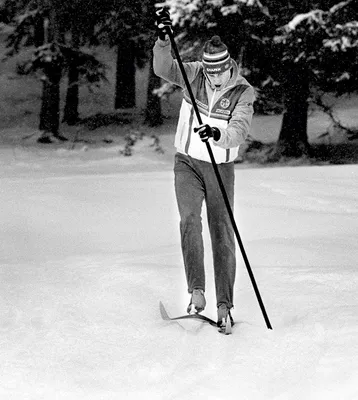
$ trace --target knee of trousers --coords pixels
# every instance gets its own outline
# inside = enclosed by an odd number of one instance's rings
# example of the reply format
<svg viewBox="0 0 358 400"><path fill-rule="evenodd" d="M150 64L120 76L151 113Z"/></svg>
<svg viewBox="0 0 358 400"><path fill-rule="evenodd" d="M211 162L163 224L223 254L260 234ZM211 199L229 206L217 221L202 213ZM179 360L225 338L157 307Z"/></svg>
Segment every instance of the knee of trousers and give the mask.
<svg viewBox="0 0 358 400"><path fill-rule="evenodd" d="M183 216L182 214L180 223L182 231L183 230L189 230L197 228L201 229L202 221L201 216L197 214L193 213L189 213L184 215Z"/></svg>

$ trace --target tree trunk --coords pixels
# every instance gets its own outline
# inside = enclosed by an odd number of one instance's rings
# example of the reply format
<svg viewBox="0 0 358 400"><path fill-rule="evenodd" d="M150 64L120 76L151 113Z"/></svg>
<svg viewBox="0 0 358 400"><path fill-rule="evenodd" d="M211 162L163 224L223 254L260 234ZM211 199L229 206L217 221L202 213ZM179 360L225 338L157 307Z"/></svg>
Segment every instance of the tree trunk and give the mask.
<svg viewBox="0 0 358 400"><path fill-rule="evenodd" d="M73 56L70 63L68 74L68 85L67 89L65 105L64 109L63 122L65 122L69 125L74 125L78 122L79 116L78 108L79 106L79 88L78 81L79 77L77 57ZM76 51L79 47L79 33L75 26L72 30L72 46Z"/></svg>
<svg viewBox="0 0 358 400"><path fill-rule="evenodd" d="M153 65L153 54L150 60L149 71L148 83L147 94L147 100L145 116L145 121L148 125L152 127L162 125L163 121L161 110L161 102L159 97L153 93L154 89L159 88L161 80L154 72Z"/></svg>
<svg viewBox="0 0 358 400"><path fill-rule="evenodd" d="M123 109L134 108L136 104L135 95L135 54L134 43L128 38L123 38L123 39L117 49L116 83L115 98L115 109Z"/></svg>
<svg viewBox="0 0 358 400"><path fill-rule="evenodd" d="M42 100L40 115L40 120L39 129L47 134L50 133L54 135L58 135L59 130L60 112L60 91L61 69L58 67L53 66L46 74L46 79L43 83Z"/></svg>
<svg viewBox="0 0 358 400"><path fill-rule="evenodd" d="M62 66L55 62L48 63L48 66L44 69L45 80L43 81L42 100L40 115L39 129L45 133L37 141L44 143L49 143L53 141L51 137L66 139L59 135L60 115L60 84L62 72ZM58 42L59 35L58 18L58 6L57 2L54 2L53 6L50 10L49 19L44 21L45 25L45 43Z"/></svg>
<svg viewBox="0 0 358 400"><path fill-rule="evenodd" d="M285 83L284 91L284 101L285 109L278 141L276 147L276 156L282 156L298 158L308 153L309 147L307 132L308 107L309 87L309 82L307 72L304 68L294 67L291 71L289 78Z"/></svg>
<svg viewBox="0 0 358 400"><path fill-rule="evenodd" d="M78 81L79 75L76 60L73 60L69 68L68 75L68 84L64 109L63 122L65 122L69 125L74 125L78 122L79 116L78 110L79 102L79 90Z"/></svg>
<svg viewBox="0 0 358 400"><path fill-rule="evenodd" d="M45 34L44 29L44 19L43 17L39 17L35 19L34 24L34 45L35 47L39 47L43 45L44 43L44 38Z"/></svg>

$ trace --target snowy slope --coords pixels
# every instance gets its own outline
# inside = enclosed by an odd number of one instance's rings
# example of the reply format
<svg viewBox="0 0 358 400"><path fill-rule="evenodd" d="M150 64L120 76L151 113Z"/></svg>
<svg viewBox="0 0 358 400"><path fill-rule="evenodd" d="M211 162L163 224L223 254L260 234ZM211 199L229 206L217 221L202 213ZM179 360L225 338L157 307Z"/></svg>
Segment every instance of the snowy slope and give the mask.
<svg viewBox="0 0 358 400"><path fill-rule="evenodd" d="M239 229L274 330L267 330L239 252L234 317L237 323L231 336L219 335L214 328L194 321L170 323L161 320L157 303L162 300L171 315L183 314L188 303L179 243L178 220L173 187L172 165L164 157L140 155L126 159L115 153L58 151L50 156L38 150L2 149L0 180L0 399L64 399L68 400L141 399L265 399L286 400L335 399L353 400L358 398L358 272L357 267L358 245L356 239L358 224L358 166L236 169L236 216ZM208 286L206 315L215 319L215 299L208 232L205 228L206 257Z"/></svg>

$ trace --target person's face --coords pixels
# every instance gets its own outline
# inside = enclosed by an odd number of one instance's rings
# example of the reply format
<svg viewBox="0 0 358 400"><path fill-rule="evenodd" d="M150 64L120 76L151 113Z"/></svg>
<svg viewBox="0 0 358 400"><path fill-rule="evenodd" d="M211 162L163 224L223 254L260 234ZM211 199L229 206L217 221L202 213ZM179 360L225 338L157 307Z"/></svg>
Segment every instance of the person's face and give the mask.
<svg viewBox="0 0 358 400"><path fill-rule="evenodd" d="M207 74L208 79L211 85L216 87L220 87L225 84L227 83L230 78L230 74L231 74L230 70L228 70L222 73L211 74Z"/></svg>

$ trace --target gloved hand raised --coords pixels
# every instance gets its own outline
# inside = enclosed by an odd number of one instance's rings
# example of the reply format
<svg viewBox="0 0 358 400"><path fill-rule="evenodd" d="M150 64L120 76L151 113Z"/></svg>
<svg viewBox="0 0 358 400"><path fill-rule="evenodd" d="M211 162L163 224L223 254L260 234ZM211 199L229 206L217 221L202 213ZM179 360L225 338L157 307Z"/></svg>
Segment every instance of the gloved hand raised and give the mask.
<svg viewBox="0 0 358 400"><path fill-rule="evenodd" d="M212 127L207 124L203 124L199 126L194 128L194 132L197 132L203 142L207 142L211 136L217 142L220 138L221 134L219 129L215 127Z"/></svg>
<svg viewBox="0 0 358 400"><path fill-rule="evenodd" d="M168 26L171 30L172 26L172 22L171 22L169 10L165 8L156 11L155 19L156 17L156 23L158 35L161 40L166 40L167 30Z"/></svg>

